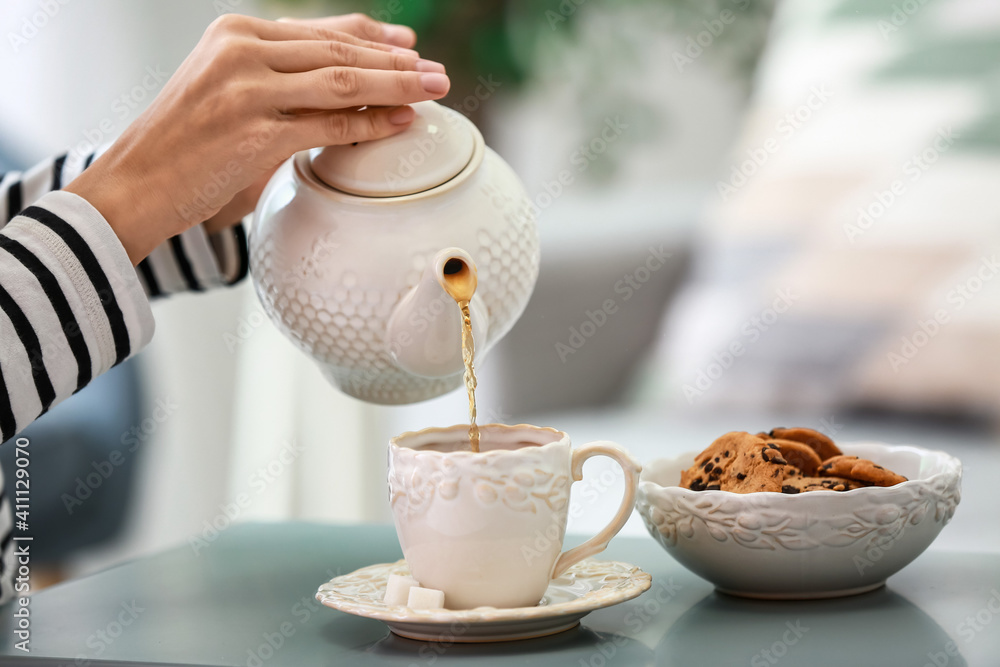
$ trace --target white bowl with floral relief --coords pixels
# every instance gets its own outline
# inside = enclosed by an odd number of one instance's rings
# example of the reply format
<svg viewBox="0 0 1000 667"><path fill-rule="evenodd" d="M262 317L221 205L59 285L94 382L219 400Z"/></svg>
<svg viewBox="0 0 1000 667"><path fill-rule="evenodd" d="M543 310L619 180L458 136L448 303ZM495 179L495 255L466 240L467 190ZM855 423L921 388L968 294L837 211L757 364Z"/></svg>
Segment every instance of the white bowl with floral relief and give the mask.
<svg viewBox="0 0 1000 667"><path fill-rule="evenodd" d="M678 486L681 471L693 464L696 451L673 459L659 459L644 466L636 504L649 532L677 561L728 594L771 599L811 599L850 595L875 589L927 549L953 515L960 500L961 462L946 453L904 445L859 443L841 446L844 453L871 460L909 479L892 487L867 487L844 492L828 490L812 491L794 495L771 492L741 494L718 490L694 491Z"/></svg>

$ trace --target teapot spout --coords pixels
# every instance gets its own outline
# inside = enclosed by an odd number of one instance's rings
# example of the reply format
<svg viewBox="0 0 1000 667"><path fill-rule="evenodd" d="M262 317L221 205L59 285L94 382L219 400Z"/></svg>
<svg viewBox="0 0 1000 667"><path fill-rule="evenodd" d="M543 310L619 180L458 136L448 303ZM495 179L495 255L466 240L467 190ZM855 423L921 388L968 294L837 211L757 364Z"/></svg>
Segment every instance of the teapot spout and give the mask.
<svg viewBox="0 0 1000 667"><path fill-rule="evenodd" d="M417 285L399 301L389 320L386 340L391 355L397 365L408 372L424 377L439 378L461 373L464 369L462 354L462 319L458 301L469 300L472 331L477 350L485 349L488 327L487 315L480 301L474 294L477 284L476 266L469 253L458 248L445 248L438 253L424 271Z"/></svg>

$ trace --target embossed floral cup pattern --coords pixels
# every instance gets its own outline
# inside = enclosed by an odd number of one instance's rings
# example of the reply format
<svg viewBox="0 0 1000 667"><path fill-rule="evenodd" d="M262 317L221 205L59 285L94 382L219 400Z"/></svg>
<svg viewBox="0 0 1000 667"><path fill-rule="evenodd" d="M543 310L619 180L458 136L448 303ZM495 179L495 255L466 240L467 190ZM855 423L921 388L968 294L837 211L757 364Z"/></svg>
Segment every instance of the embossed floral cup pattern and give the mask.
<svg viewBox="0 0 1000 667"><path fill-rule="evenodd" d="M633 508L641 466L616 444L601 441L572 450L569 435L554 429L526 425L510 426L493 424L481 426L480 453L468 451L468 425L429 429L402 434L389 442L389 496L399 540L411 573L423 586L443 590L448 609L463 609L487 606L501 608L535 606L551 581L577 562L601 551L626 522ZM619 511L606 528L583 544L560 554L568 515L571 483L582 479L582 462L594 455L608 456L617 461L625 473L626 489Z"/></svg>
<svg viewBox="0 0 1000 667"><path fill-rule="evenodd" d="M652 536L681 564L726 592L752 597L780 599L806 599L849 595L877 588L926 549L952 517L960 500L961 462L946 453L902 445L861 443L841 446L845 453L872 460L908 477L909 481L890 487L868 487L845 492L815 491L794 495L775 493L738 494L724 491L692 491L678 486L681 471L692 463L695 453L648 463L639 486L637 508Z"/></svg>

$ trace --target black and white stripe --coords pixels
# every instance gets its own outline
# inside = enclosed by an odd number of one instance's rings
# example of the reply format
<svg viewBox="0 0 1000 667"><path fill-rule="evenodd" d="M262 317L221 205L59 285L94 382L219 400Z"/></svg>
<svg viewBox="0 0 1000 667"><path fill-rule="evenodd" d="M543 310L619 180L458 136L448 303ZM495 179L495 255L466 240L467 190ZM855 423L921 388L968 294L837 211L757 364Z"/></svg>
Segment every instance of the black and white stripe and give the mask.
<svg viewBox="0 0 1000 667"><path fill-rule="evenodd" d="M6 441L51 407L88 384L94 378L132 355L150 341L154 326L148 298L233 284L247 275L246 238L241 224L209 237L200 225L164 243L134 268L108 224L96 209L78 196L58 191L101 156L101 149L87 155L67 154L46 161L23 174L11 173L0 175L0 442ZM0 475L0 604L12 594L12 553L10 504L2 490L3 481Z"/></svg>

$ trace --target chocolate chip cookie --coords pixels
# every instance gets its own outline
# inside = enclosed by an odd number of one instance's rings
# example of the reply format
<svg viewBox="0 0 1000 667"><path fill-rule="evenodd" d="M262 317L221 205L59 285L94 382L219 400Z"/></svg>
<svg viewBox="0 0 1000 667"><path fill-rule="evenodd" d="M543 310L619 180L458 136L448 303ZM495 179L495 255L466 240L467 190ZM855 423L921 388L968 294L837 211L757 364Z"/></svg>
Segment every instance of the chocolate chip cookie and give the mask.
<svg viewBox="0 0 1000 667"><path fill-rule="evenodd" d="M822 461L832 457L842 455L842 451L838 448L830 438L816 430L801 427L793 428L776 427L767 434L770 438L789 440L806 444L814 450Z"/></svg>
<svg viewBox="0 0 1000 667"><path fill-rule="evenodd" d="M697 491L708 490L721 490L721 478L724 471L728 470L738 451L748 443L757 439L749 434L741 432L731 432L720 437L696 457L694 465L681 473L681 486Z"/></svg>
<svg viewBox="0 0 1000 667"><path fill-rule="evenodd" d="M822 462L818 454L810 447L800 442L782 439L769 439L766 441L777 445L782 455L789 464L794 466L800 470L804 476L814 476Z"/></svg>
<svg viewBox="0 0 1000 667"><path fill-rule="evenodd" d="M819 468L817 475L825 477L839 477L856 480L875 486L892 486L907 481L907 478L889 470L867 459L861 459L855 456L839 455L826 460Z"/></svg>
<svg viewBox="0 0 1000 667"><path fill-rule="evenodd" d="M696 458L693 466L681 473L681 485L696 491L709 490L720 490L742 493L765 491L779 492L784 480L790 476L801 474L799 470L787 462L777 444L769 443L754 435L744 432L730 432L719 438Z"/></svg>
<svg viewBox="0 0 1000 667"><path fill-rule="evenodd" d="M776 444L756 438L738 451L732 463L724 473L721 481L722 489L737 493L768 492L780 492L782 485L789 477L800 475L800 471L787 461Z"/></svg>
<svg viewBox="0 0 1000 667"><path fill-rule="evenodd" d="M768 433L731 432L720 437L696 457L693 465L681 473L681 486L696 491L719 490L737 493L778 492L793 494L818 490L846 491L869 486L893 486L907 479L871 461L844 455L828 437L817 431L805 428L776 428Z"/></svg>
<svg viewBox="0 0 1000 667"><path fill-rule="evenodd" d="M804 492L820 490L846 491L862 487L867 485L856 480L834 477L826 477L805 476L801 477L793 477L786 479L782 486L781 493L794 494Z"/></svg>

